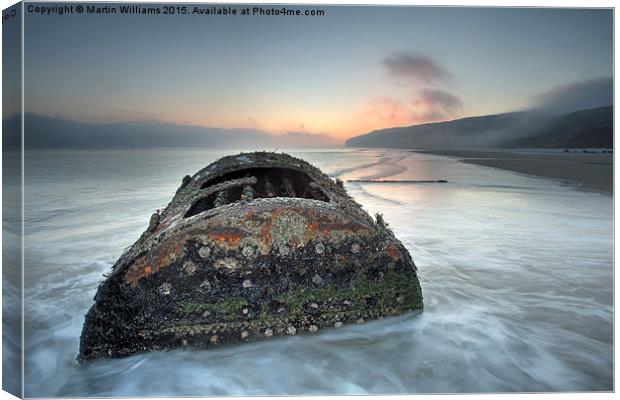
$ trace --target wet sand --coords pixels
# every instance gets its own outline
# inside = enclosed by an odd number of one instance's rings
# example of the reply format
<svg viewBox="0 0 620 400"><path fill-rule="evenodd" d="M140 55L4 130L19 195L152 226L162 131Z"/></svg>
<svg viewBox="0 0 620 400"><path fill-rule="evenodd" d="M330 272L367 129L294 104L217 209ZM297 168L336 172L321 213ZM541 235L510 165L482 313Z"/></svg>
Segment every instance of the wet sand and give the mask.
<svg viewBox="0 0 620 400"><path fill-rule="evenodd" d="M541 177L571 181L578 183L582 189L600 191L612 194L613 190L613 154L594 153L530 152L471 150L434 150L432 151L418 151L418 152L459 158L463 162L502 169Z"/></svg>

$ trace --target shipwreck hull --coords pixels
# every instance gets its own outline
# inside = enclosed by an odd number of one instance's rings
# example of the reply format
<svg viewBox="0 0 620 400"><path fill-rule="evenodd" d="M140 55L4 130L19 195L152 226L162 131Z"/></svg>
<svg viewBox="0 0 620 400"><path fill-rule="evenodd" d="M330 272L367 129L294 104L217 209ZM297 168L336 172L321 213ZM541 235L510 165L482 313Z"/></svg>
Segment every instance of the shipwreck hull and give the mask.
<svg viewBox="0 0 620 400"><path fill-rule="evenodd" d="M83 327L78 360L83 361L101 356L120 357L139 352L186 346L203 347L268 338L279 335L292 335L422 309L422 297L415 266L409 254L378 215L376 222L348 196L343 188L310 164L283 154L251 153L222 158L191 177L186 177L170 204L162 213L153 215L148 228L134 245L120 257L107 279L101 283Z"/></svg>

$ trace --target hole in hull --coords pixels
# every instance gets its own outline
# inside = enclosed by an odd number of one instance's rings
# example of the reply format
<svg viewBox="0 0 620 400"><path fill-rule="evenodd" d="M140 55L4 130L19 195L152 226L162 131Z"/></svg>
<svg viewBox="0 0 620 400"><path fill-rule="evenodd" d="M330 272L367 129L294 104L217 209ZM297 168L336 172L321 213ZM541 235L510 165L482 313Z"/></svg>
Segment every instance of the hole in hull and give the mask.
<svg viewBox="0 0 620 400"><path fill-rule="evenodd" d="M200 188L210 193L196 201L187 212L184 217L190 217L211 209L242 200L252 200L258 198L289 197L313 199L328 202L329 200L313 181L311 177L305 173L297 170L286 168L253 168L237 170L226 174L206 182ZM255 183L247 183L252 177ZM218 191L218 185L223 187Z"/></svg>

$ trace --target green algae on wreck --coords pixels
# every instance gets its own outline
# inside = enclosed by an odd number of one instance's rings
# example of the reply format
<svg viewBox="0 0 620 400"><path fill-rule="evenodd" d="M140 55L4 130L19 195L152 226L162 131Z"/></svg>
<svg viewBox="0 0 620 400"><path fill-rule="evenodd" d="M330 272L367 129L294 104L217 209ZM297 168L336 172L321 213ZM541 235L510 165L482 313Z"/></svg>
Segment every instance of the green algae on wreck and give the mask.
<svg viewBox="0 0 620 400"><path fill-rule="evenodd" d="M185 176L173 199L163 212L152 216L145 231L134 245L120 257L105 281L100 284L94 304L87 314L80 341L79 362L99 357L122 357L141 351L150 351L186 346L206 348L219 345L315 331L423 309L422 296L415 265L408 252L378 214L375 221L346 193L341 182L336 182L305 161L283 154L257 152L224 157L191 176Z"/></svg>

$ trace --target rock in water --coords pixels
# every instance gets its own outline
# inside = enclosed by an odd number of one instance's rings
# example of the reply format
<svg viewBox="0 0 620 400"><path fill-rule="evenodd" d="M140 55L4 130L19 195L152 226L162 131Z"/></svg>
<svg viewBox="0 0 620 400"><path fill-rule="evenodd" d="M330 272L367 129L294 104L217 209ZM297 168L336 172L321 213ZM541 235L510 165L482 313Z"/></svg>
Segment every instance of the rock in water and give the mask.
<svg viewBox="0 0 620 400"><path fill-rule="evenodd" d="M414 263L407 251L379 216L376 222L337 184L319 170L306 162L284 154L259 152L225 157L208 166L184 182L168 206L133 245L116 263L111 274L99 287L94 304L86 315L80 341L79 362L99 357L124 357L139 351L149 351L186 346L209 348L223 344L297 334L422 309L422 295Z"/></svg>

